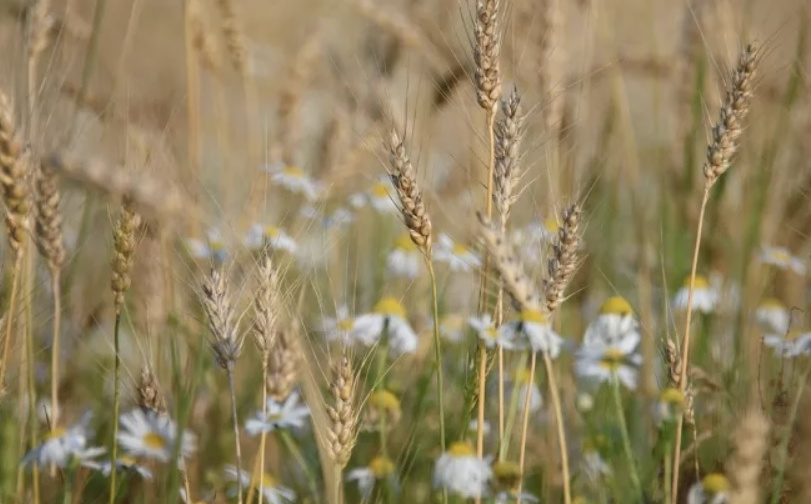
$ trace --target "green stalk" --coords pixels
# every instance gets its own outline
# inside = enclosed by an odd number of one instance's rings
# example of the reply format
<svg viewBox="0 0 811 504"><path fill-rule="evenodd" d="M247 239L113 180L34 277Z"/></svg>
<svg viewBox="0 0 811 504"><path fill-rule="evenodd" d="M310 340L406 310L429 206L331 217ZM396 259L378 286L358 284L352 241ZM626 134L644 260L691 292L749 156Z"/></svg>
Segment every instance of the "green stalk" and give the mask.
<svg viewBox="0 0 811 504"><path fill-rule="evenodd" d="M507 457L508 451L517 413L518 391L514 385L512 388L508 413L505 428L504 437L499 449L499 458L504 461ZM529 351L521 353L517 369L522 369L526 366L529 355Z"/></svg>
<svg viewBox="0 0 811 504"><path fill-rule="evenodd" d="M612 373L611 386L621 431L623 446L629 469L631 479L634 490L637 495L637 502L644 502L643 495L631 444L621 398L620 389L620 383L618 378L616 372Z"/></svg>
<svg viewBox="0 0 811 504"><path fill-rule="evenodd" d="M440 448L444 453L446 444L445 437L444 393L443 392L443 379L440 335L439 326L438 301L436 282L436 278L432 262L426 254L425 259L430 276L432 292L434 331L434 339L437 379L439 416L440 436Z"/></svg>
<svg viewBox="0 0 811 504"><path fill-rule="evenodd" d="M307 480L310 491L313 497L317 502L318 498L318 491L315 478L294 438L290 434L287 430L281 429L277 431L283 443L290 453L296 462L301 468Z"/></svg>
<svg viewBox="0 0 811 504"><path fill-rule="evenodd" d="M116 493L116 485L117 469L116 465L117 457L117 439L119 427L120 401L120 328L121 314L117 313L115 318L114 327L114 350L115 354L114 373L114 399L113 424L112 445L110 463L111 463L110 474L109 504L114 504Z"/></svg>

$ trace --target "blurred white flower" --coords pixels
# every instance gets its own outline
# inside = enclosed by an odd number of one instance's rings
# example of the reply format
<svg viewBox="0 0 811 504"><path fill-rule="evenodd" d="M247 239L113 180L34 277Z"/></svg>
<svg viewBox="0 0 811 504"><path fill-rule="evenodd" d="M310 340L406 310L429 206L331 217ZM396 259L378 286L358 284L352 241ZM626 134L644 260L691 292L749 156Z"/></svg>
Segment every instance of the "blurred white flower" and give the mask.
<svg viewBox="0 0 811 504"><path fill-rule="evenodd" d="M458 272L463 271L468 271L481 266L481 260L478 255L471 251L463 245L455 242L447 235L443 233L440 236L434 247L433 255L434 261L447 263L452 271Z"/></svg>
<svg viewBox="0 0 811 504"><path fill-rule="evenodd" d="M295 429L303 427L310 414L308 406L304 403L300 401L300 396L297 391L293 391L282 403L271 398L267 399L267 410L265 415L261 410L257 412L254 417L246 421L245 428L246 432L250 435L255 436L263 432L268 432L281 429Z"/></svg>
<svg viewBox="0 0 811 504"><path fill-rule="evenodd" d="M378 343L385 329L388 342L390 355L397 356L406 353L413 353L417 350L418 338L416 333L407 321L405 309L397 299L390 297L385 297L378 302L370 313L356 317L354 327L350 334L352 339L360 342L366 346L372 346Z"/></svg>
<svg viewBox="0 0 811 504"><path fill-rule="evenodd" d="M786 334L772 334L764 336L764 344L774 350L776 355L781 357L788 358L811 355L811 332L802 332L798 330L791 330Z"/></svg>
<svg viewBox="0 0 811 504"><path fill-rule="evenodd" d="M355 468L349 471L346 476L346 481L354 481L357 483L360 495L364 500L369 498L377 481L387 480L395 489L399 486L395 473L395 464L389 459L383 456L379 456L372 459L368 466Z"/></svg>
<svg viewBox="0 0 811 504"><path fill-rule="evenodd" d="M490 314L485 314L479 317L472 317L468 319L468 324L477 332L477 336L482 340L487 348L492 348L498 345L509 350L515 348L515 342L505 337L507 334L514 334L508 331L499 331L495 326Z"/></svg>
<svg viewBox="0 0 811 504"><path fill-rule="evenodd" d="M517 394L517 405L520 411L524 410L527 398L527 392L529 388L529 411L533 413L539 411L543 404L543 400L541 392L536 383L530 381L531 378L529 370L525 366L516 370L512 385L511 383L512 390L511 394Z"/></svg>
<svg viewBox="0 0 811 504"><path fill-rule="evenodd" d="M277 481L272 475L265 473L262 477L261 485L263 497L265 501L271 504L278 504L291 503L296 500L296 495L294 491L288 488L279 485ZM236 466L226 465L224 469L226 480L235 482L239 480L244 490L247 490L252 487L258 490L260 485L258 481L252 481L252 473L243 470L237 471ZM239 488L235 486L229 489L228 494L231 497L236 497Z"/></svg>
<svg viewBox="0 0 811 504"><path fill-rule="evenodd" d="M136 458L143 457L166 462L172 457L177 439L177 428L174 422L167 416L136 408L120 417L120 425L121 429L118 435L118 441L123 449L131 456ZM184 432L180 446L180 457L188 457L195 451L195 438L190 432Z"/></svg>
<svg viewBox="0 0 811 504"><path fill-rule="evenodd" d="M439 323L439 330L442 337L452 343L457 343L463 340L465 335L465 320L461 315L452 313L441 316Z"/></svg>
<svg viewBox="0 0 811 504"><path fill-rule="evenodd" d="M513 348L518 349L526 348L527 344L535 352L547 351L552 359L557 358L560 353L564 340L552 330L545 315L540 312L531 310L525 310L520 313L517 321L506 323L498 328L500 336L503 340L513 342Z"/></svg>
<svg viewBox="0 0 811 504"><path fill-rule="evenodd" d="M57 427L45 434L41 443L26 454L22 461L22 465L36 465L41 467L53 464L58 467L63 468L75 463L83 465L87 463L92 459L104 453L105 449L101 447L87 447L90 436L89 425L92 416L88 413L83 416L79 422L67 428Z"/></svg>
<svg viewBox="0 0 811 504"><path fill-rule="evenodd" d="M673 421L678 418L685 406L685 397L683 393L676 388L668 387L662 391L655 406L655 418L658 424L665 422Z"/></svg>
<svg viewBox="0 0 811 504"><path fill-rule="evenodd" d="M538 221L533 222L527 225L525 229L528 236L531 240L538 241L544 243L553 243L557 237L559 229L559 225L555 217L551 216L546 218L542 222Z"/></svg>
<svg viewBox="0 0 811 504"><path fill-rule="evenodd" d="M763 245L760 258L763 263L771 265L783 270L791 270L799 275L805 275L806 271L806 266L803 260L792 255L787 248Z"/></svg>
<svg viewBox="0 0 811 504"><path fill-rule="evenodd" d="M705 476L701 481L696 483L689 489L687 499L687 504L725 504L729 501L727 493L730 487L729 482L725 476L717 473L713 473Z"/></svg>
<svg viewBox="0 0 811 504"><path fill-rule="evenodd" d="M701 275L696 275L695 280L695 286L693 294L693 309L705 313L711 313L715 310L718 300L718 294L705 277ZM690 280L688 276L681 288L677 292L673 299L672 304L673 309L679 311L683 311L687 309L689 294L689 284Z"/></svg>
<svg viewBox="0 0 811 504"><path fill-rule="evenodd" d="M421 270L423 259L423 255L412 241L407 233L398 237L396 241L395 246L389 253L386 260L388 274L394 277L401 277L411 279L415 279Z"/></svg>
<svg viewBox="0 0 811 504"><path fill-rule="evenodd" d="M627 333L622 339L612 344L596 343L590 346L582 346L578 353L577 360L575 366L576 374L584 378L593 378L601 382L616 380L633 391L637 384L638 367L641 363L641 356L635 351L639 341L637 333Z"/></svg>
<svg viewBox="0 0 811 504"><path fill-rule="evenodd" d="M117 472L135 472L145 479L152 479L153 475L149 469L138 464L136 460L131 457L126 456L116 459L116 468ZM106 476L110 476L112 464L108 459L104 461L90 461L84 464L86 467L99 471Z"/></svg>
<svg viewBox="0 0 811 504"><path fill-rule="evenodd" d="M581 467L587 478L593 481L597 481L612 474L611 468L603 459L597 450L590 446L585 446L582 452Z"/></svg>
<svg viewBox="0 0 811 504"><path fill-rule="evenodd" d="M755 312L755 319L763 331L767 334L783 336L789 331L790 321L790 312L780 301L774 298L767 298L758 307Z"/></svg>
<svg viewBox="0 0 811 504"><path fill-rule="evenodd" d="M492 470L488 462L477 457L475 450L468 442L455 442L438 459L435 465L433 479L435 487L447 489L451 493L467 498L476 498L484 495L487 489L488 483L492 475Z"/></svg>
<svg viewBox="0 0 811 504"><path fill-rule="evenodd" d="M204 241L196 238L189 238L185 239L185 243L188 253L195 259L207 259L219 262L224 262L228 255L225 243L219 228L211 228L206 231L206 237Z"/></svg>
<svg viewBox="0 0 811 504"><path fill-rule="evenodd" d="M345 305L341 305L336 308L336 317L323 317L319 323L319 331L323 333L328 341L340 340L344 345L351 345L354 341L351 336L352 332L355 327L355 322L354 318L350 316L348 308Z"/></svg>
<svg viewBox="0 0 811 504"><path fill-rule="evenodd" d="M381 177L368 191L361 193L356 193L350 196L349 201L350 205L355 208L361 208L370 205L376 212L384 214L397 214L401 211L392 198L394 189L388 177Z"/></svg>
<svg viewBox="0 0 811 504"><path fill-rule="evenodd" d="M259 250L268 245L272 249L287 252L294 255L298 249L298 245L283 229L273 226L258 224L253 224L245 237L243 244L247 249L254 251Z"/></svg>
<svg viewBox="0 0 811 504"><path fill-rule="evenodd" d="M621 340L634 339L638 345L641 340L638 322L635 317L631 306L623 297L615 296L607 299L601 306L598 315L587 328L582 344L587 347L600 344L605 345L612 345Z"/></svg>
<svg viewBox="0 0 811 504"><path fill-rule="evenodd" d="M278 164L266 165L261 169L271 175L271 180L293 193L304 195L309 202L315 200L323 193L323 188L322 184L308 176L301 168L289 165Z"/></svg>

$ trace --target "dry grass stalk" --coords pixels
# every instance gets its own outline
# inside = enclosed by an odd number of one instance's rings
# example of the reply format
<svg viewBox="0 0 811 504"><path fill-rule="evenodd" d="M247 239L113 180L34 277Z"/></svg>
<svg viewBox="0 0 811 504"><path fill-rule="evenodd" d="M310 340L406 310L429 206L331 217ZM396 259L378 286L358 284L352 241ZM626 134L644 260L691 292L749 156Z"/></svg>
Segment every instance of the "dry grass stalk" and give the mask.
<svg viewBox="0 0 811 504"><path fill-rule="evenodd" d="M499 58L501 43L499 16L499 0L477 0L476 9L476 16L474 24L474 41L475 82L478 104L491 114L495 113L501 94L501 78Z"/></svg>
<svg viewBox="0 0 811 504"><path fill-rule="evenodd" d="M732 458L728 461L727 474L731 483L731 489L729 493L729 504L755 504L759 503L761 465L766 452L769 426L767 422L759 408L752 408L744 417L738 426L735 433L735 452Z"/></svg>
<svg viewBox="0 0 811 504"><path fill-rule="evenodd" d="M143 364L141 369L140 380L137 389L138 396L137 399L137 405L145 411L152 411L162 415L166 413L167 409L166 399L161 389L156 376L151 366L147 364Z"/></svg>
<svg viewBox="0 0 811 504"><path fill-rule="evenodd" d="M544 124L547 134L551 135L561 127L564 108L564 102L561 96L555 96L556 87L562 85L565 78L563 64L564 53L563 34L564 15L561 0L544 0L539 19L539 26L536 30L540 37L538 46L539 56L537 71L541 96L544 103Z"/></svg>
<svg viewBox="0 0 811 504"><path fill-rule="evenodd" d="M500 117L495 124L495 146L494 191L493 196L495 205L500 215L502 233L506 228L512 207L520 195L518 188L523 173L520 169L520 155L519 150L521 138L523 134L523 117L520 110L520 94L515 87L507 100L502 100Z"/></svg>
<svg viewBox="0 0 811 504"><path fill-rule="evenodd" d="M333 380L330 386L333 402L327 409L331 424L327 431L327 440L329 444L330 456L340 468L345 467L348 462L355 444L358 424L358 413L356 409L356 398L355 375L348 355L344 352L339 362L335 367L333 374Z"/></svg>
<svg viewBox="0 0 811 504"><path fill-rule="evenodd" d="M36 245L40 253L45 260L52 276L61 270L65 260L64 238L62 232L62 215L59 208L60 198L56 173L47 165L39 163L34 174L34 208Z"/></svg>
<svg viewBox="0 0 811 504"><path fill-rule="evenodd" d="M136 244L135 233L140 224L140 218L129 201L125 201L121 209L121 213L113 235L114 245L114 258L112 262L112 277L111 286L113 291L115 312L118 317L121 313L125 295L131 284L131 272Z"/></svg>
<svg viewBox="0 0 811 504"><path fill-rule="evenodd" d="M218 0L217 3L221 16L223 36L224 36L228 53L233 67L243 78L248 78L248 63L247 52L244 41L244 34L237 17L235 6L233 0Z"/></svg>
<svg viewBox="0 0 811 504"><path fill-rule="evenodd" d="M210 275L204 279L201 299L203 307L207 317L208 325L214 337L211 343L214 354L218 364L224 369L232 368L242 351L244 340L244 335L240 334L234 319L234 312L227 277L218 269L212 269Z"/></svg>
<svg viewBox="0 0 811 504"><path fill-rule="evenodd" d="M423 200L423 195L416 177L416 173L404 146L404 142L396 131L392 129L388 144L390 168L390 177L396 190L401 205L400 210L411 238L426 258L430 258L432 243L432 224Z"/></svg>
<svg viewBox="0 0 811 504"><path fill-rule="evenodd" d="M25 238L26 221L28 213L28 201L29 193L27 181L29 169L17 131L13 107L6 94L0 91L0 184L2 185L3 199L6 209L6 222L9 238L9 244L16 257L20 255L22 244Z"/></svg>
<svg viewBox="0 0 811 504"><path fill-rule="evenodd" d="M279 330L275 338L269 360L266 381L269 396L276 401L282 401L287 398L295 385L297 378L297 369L300 353L295 336L289 328Z"/></svg>
<svg viewBox="0 0 811 504"><path fill-rule="evenodd" d="M577 252L579 244L579 238L578 229L581 217L581 207L577 204L573 204L562 212L562 223L558 231L557 243L553 246L552 255L548 260L547 269L548 276L544 281L544 290L546 309L549 314L553 313L562 303L564 299L564 293L578 265Z"/></svg>
<svg viewBox="0 0 811 504"><path fill-rule="evenodd" d="M37 91L39 87L39 81L37 73L40 57L50 44L55 21L49 12L49 0L37 0L33 5L30 12L27 41L28 63L28 84L29 138L38 140L38 128Z"/></svg>
<svg viewBox="0 0 811 504"><path fill-rule="evenodd" d="M738 148L743 122L749 110L754 85L753 81L758 57L758 47L753 44L748 44L742 50L736 67L732 74L726 97L721 109L719 119L712 131L712 141L707 151L707 160L704 166L704 173L707 186L712 186L717 180L730 166L732 159Z"/></svg>
<svg viewBox="0 0 811 504"><path fill-rule="evenodd" d="M132 173L119 166L112 166L97 160L84 162L59 155L55 155L48 161L49 165L62 175L116 197L126 197L141 210L156 216L165 216L169 217L182 215L189 216L189 208L177 187L146 173Z"/></svg>

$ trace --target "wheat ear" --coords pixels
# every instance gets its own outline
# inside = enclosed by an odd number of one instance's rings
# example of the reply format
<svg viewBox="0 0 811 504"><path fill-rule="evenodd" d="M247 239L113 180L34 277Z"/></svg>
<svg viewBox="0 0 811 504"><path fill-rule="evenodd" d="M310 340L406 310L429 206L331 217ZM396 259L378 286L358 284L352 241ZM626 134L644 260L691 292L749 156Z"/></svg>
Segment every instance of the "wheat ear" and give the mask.
<svg viewBox="0 0 811 504"><path fill-rule="evenodd" d="M334 369L330 390L332 397L332 404L327 407L327 412L331 422L326 434L329 445L329 454L335 464L336 475L335 480L335 503L341 502L341 492L342 472L349 460L356 441L358 422L358 414L356 400L356 384L355 375L348 355L345 350Z"/></svg>
<svg viewBox="0 0 811 504"><path fill-rule="evenodd" d="M552 249L552 254L547 263L547 277L544 281L544 290L546 309L550 314L556 311L564 299L564 293L578 265L577 252L579 245L578 229L581 217L581 207L577 204L573 204L562 211L562 224L559 228L557 240Z"/></svg>

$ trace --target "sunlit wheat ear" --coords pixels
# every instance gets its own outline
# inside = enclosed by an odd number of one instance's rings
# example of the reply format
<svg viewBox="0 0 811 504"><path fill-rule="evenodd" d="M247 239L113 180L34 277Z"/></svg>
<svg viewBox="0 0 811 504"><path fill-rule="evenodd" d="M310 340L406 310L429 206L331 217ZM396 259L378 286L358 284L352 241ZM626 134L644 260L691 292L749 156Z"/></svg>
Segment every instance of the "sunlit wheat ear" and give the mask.
<svg viewBox="0 0 811 504"><path fill-rule="evenodd" d="M395 188L400 202L400 208L403 219L412 240L426 257L430 257L432 242L432 224L423 200L423 194L416 178L416 173L408 155L403 141L395 130L391 130L388 147L390 166L390 177Z"/></svg>
<svg viewBox="0 0 811 504"><path fill-rule="evenodd" d="M140 217L128 200L122 206L120 216L113 235L114 245L114 257L112 263L112 278L111 285L114 296L114 305L116 314L120 315L124 302L124 297L131 284L131 271L136 243L135 233L140 224Z"/></svg>
<svg viewBox="0 0 811 504"><path fill-rule="evenodd" d="M29 172L29 168L22 151L22 144L17 132L13 106L4 92L0 91L0 183L2 187L6 216L5 220L8 232L9 245L15 255L19 256L25 236L26 221L28 213L28 199L29 193L26 179Z"/></svg>
<svg viewBox="0 0 811 504"><path fill-rule="evenodd" d="M581 218L581 207L577 204L573 204L562 211L562 223L559 228L557 240L553 247L552 254L548 260L547 269L547 276L544 281L544 294L547 313L552 313L563 303L565 290L571 280L578 265L578 249L580 241L579 232L579 226Z"/></svg>
<svg viewBox="0 0 811 504"><path fill-rule="evenodd" d="M296 383L297 377L297 368L300 356L298 345L294 335L288 327L277 332L270 355L266 380L269 396L276 401L282 401L288 397Z"/></svg>
<svg viewBox="0 0 811 504"><path fill-rule="evenodd" d="M504 231L513 205L517 200L520 194L518 188L523 172L521 171L519 150L521 138L523 134L523 118L520 108L520 93L514 88L509 98L501 101L501 114L495 125L495 157L494 180L495 189L493 195L493 200L500 216L502 232Z"/></svg>
<svg viewBox="0 0 811 504"><path fill-rule="evenodd" d="M493 259L499 274L503 281L505 289L520 310L530 310L536 312L541 312L542 302L531 281L510 249L504 238L480 213L478 217L480 222L479 233L489 253Z"/></svg>
<svg viewBox="0 0 811 504"><path fill-rule="evenodd" d="M233 0L217 0L217 4L221 18L223 35L226 42L227 51L233 67L242 77L247 77L248 71L248 61L244 35L238 19L236 9Z"/></svg>
<svg viewBox="0 0 811 504"><path fill-rule="evenodd" d="M357 409L355 376L349 356L345 352L334 369L330 390L332 397L332 403L328 406L327 410L331 423L327 432L327 439L329 443L330 455L337 465L343 468L348 462L355 444L359 417Z"/></svg>
<svg viewBox="0 0 811 504"><path fill-rule="evenodd" d="M152 369L148 364L144 364L141 369L140 378L137 389L137 405L145 411L152 411L161 414L165 414L167 409L166 400L158 382L157 378Z"/></svg>
<svg viewBox="0 0 811 504"><path fill-rule="evenodd" d="M275 339L279 305L278 296L278 275L274 268L270 257L264 256L260 265L258 273L258 287L254 303L254 325L253 332L255 343L260 353L262 364L266 365Z"/></svg>
<svg viewBox="0 0 811 504"><path fill-rule="evenodd" d="M746 414L736 429L734 441L735 451L727 466L727 474L731 483L731 489L729 493L729 503L734 504L757 504L760 500L760 482L761 467L766 450L769 426L759 408L752 408Z"/></svg>
<svg viewBox="0 0 811 504"><path fill-rule="evenodd" d="M242 352L244 336L239 333L234 318L234 311L227 278L220 269L212 269L210 275L204 279L201 299L207 318L209 328L214 338L211 343L212 349L218 364L224 369L232 367Z"/></svg>
<svg viewBox="0 0 811 504"><path fill-rule="evenodd" d="M731 78L724 102L721 108L719 120L712 130L712 139L707 151L707 160L704 166L704 173L707 187L713 185L716 181L729 167L739 145L743 122L749 110L754 84L753 80L755 75L758 52L757 46L753 44L748 44L741 51L736 68L732 73Z"/></svg>
<svg viewBox="0 0 811 504"><path fill-rule="evenodd" d="M62 215L60 209L60 197L57 176L48 165L39 164L34 175L34 187L35 191L34 206L36 244L40 253L45 260L52 274L61 270L65 260L65 251L63 243L62 224Z"/></svg>
<svg viewBox="0 0 811 504"><path fill-rule="evenodd" d="M494 112L501 96L501 77L499 57L501 47L499 15L499 0L477 0L476 7L476 16L474 24L474 43L475 81L478 102L481 107L488 111Z"/></svg>

